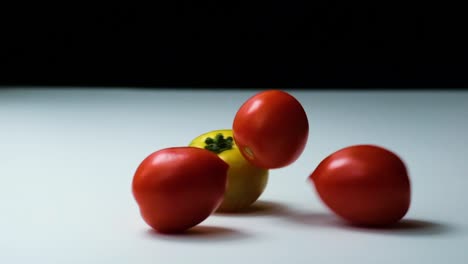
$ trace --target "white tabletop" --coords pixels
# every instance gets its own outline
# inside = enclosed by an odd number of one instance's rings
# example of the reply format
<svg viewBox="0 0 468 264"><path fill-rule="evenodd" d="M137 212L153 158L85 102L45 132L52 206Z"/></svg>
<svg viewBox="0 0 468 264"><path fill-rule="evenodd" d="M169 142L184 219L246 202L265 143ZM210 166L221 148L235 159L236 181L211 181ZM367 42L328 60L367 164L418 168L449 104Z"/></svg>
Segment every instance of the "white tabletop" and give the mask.
<svg viewBox="0 0 468 264"><path fill-rule="evenodd" d="M296 96L306 109L310 124L310 134L307 147L298 161L286 168L271 171L268 186L257 205L248 213L236 215L212 215L187 235L159 235L151 231L141 218L136 204L131 194L131 179L140 161L153 151L166 147L187 145L195 136L211 130L231 127L233 117L243 102L257 90L184 90L45 88L2 88L0 95L0 263L204 263L269 263L468 263L468 92L416 91L312 91L286 90ZM412 203L409 211L400 225L392 229L370 229L351 227L338 220L321 202L312 185L305 180L323 158L342 147L363 143L379 144L398 153L408 166L412 185Z"/></svg>

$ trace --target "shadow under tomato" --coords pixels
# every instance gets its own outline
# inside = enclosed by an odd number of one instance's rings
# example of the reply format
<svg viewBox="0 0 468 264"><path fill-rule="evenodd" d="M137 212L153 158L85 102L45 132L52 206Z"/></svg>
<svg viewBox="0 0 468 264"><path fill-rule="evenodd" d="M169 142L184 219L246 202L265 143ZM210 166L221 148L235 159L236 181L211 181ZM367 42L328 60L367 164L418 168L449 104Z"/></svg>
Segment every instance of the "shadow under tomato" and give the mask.
<svg viewBox="0 0 468 264"><path fill-rule="evenodd" d="M392 225L384 226L364 226L351 224L332 214L333 213L301 212L295 212L291 211L285 218L286 220L294 223L313 227L322 226L337 228L341 228L354 231L372 233L403 235L425 236L446 234L455 231L455 229L452 225L432 221L416 219L404 219Z"/></svg>
<svg viewBox="0 0 468 264"><path fill-rule="evenodd" d="M439 235L450 233L455 231L454 226L444 223L433 221L417 219L402 219L402 220L392 225L386 226L367 226L353 225L347 223L343 224L350 228L361 231L365 232L380 233L392 234L405 235L424 236Z"/></svg>
<svg viewBox="0 0 468 264"><path fill-rule="evenodd" d="M231 212L215 212L216 215L233 217L238 216L279 216L287 214L287 206L277 202L272 201L268 201L258 200L249 207L239 211Z"/></svg>
<svg viewBox="0 0 468 264"><path fill-rule="evenodd" d="M211 241L233 240L244 239L250 237L246 233L230 228L217 226L199 225L187 230L183 232L170 234L168 233L161 233L153 229L148 229L147 233L150 237L161 240L184 241Z"/></svg>

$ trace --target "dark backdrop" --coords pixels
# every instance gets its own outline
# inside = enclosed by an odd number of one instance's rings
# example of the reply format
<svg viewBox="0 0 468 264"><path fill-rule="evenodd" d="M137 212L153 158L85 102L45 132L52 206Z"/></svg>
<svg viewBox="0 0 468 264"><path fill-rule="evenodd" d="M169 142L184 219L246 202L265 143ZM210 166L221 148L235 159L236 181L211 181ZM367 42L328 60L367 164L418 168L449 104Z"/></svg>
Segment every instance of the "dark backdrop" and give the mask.
<svg viewBox="0 0 468 264"><path fill-rule="evenodd" d="M461 8L412 2L296 1L270 1L266 3L245 4L225 1L174 1L146 6L134 4L119 5L115 4L104 7L68 5L46 7L41 3L0 9L2 36L0 85L90 85L164 87L279 87L400 88L446 88L467 86L467 55L464 40L466 20Z"/></svg>

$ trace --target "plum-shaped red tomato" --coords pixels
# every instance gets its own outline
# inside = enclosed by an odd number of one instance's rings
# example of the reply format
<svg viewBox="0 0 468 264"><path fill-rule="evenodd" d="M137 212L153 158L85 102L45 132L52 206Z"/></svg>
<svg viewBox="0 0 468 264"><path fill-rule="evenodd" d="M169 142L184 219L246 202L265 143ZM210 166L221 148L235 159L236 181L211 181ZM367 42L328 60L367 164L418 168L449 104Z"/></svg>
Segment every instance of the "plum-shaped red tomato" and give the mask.
<svg viewBox="0 0 468 264"><path fill-rule="evenodd" d="M207 150L193 147L175 147L160 150L153 153L142 161L135 173L132 184L132 191L135 199L139 206L141 215L146 223L154 229L162 233L172 233L184 231L204 221L221 203L226 189L227 179L227 173L229 165L212 152Z"/></svg>
<svg viewBox="0 0 468 264"><path fill-rule="evenodd" d="M354 145L339 150L325 158L312 173L309 178L313 183L321 199L334 213L353 224L369 226L380 226L393 224L402 219L409 209L410 203L410 182L405 164L396 154L384 148L373 145Z"/></svg>

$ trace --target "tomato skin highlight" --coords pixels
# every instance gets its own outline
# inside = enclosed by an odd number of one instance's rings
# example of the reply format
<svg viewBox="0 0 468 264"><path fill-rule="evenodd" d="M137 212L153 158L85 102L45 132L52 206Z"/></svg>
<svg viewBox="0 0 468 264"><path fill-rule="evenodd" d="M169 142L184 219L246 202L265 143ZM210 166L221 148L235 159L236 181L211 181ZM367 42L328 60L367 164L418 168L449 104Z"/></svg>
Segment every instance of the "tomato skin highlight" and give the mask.
<svg viewBox="0 0 468 264"><path fill-rule="evenodd" d="M226 188L228 165L215 154L207 150L191 147L175 147L160 150L151 154L142 161L135 173L132 183L132 193L140 209L141 216L147 224L157 231L164 233L173 233L182 232L202 222L215 211L221 202Z"/></svg>
<svg viewBox="0 0 468 264"><path fill-rule="evenodd" d="M382 226L394 224L405 216L410 207L411 193L410 181L405 164L396 154L382 147L373 145L354 145L339 150L326 157L316 168L309 177L320 197L327 207L340 217L355 225L370 226Z"/></svg>
<svg viewBox="0 0 468 264"><path fill-rule="evenodd" d="M305 110L297 99L288 93L278 90L268 90L258 93L250 98L239 108L234 119L233 126L233 136L242 154L247 159L253 164L258 167L268 169L273 169L285 167L297 160L304 150L308 139L309 131L309 125L307 116Z"/></svg>

